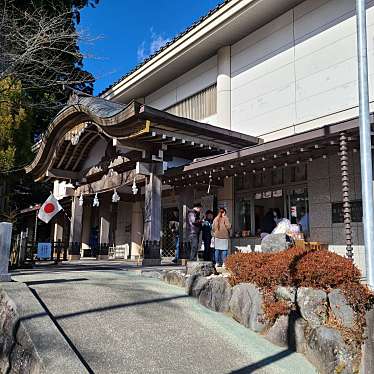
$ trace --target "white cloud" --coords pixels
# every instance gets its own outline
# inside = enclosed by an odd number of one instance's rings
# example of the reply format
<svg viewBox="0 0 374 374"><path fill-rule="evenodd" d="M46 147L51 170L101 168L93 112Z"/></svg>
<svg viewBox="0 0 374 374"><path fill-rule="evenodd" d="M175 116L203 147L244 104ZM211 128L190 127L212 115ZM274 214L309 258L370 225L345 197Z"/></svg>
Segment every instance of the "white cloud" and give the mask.
<svg viewBox="0 0 374 374"><path fill-rule="evenodd" d="M150 39L148 42L144 40L143 41L138 47L137 52L137 57L139 62L143 61L143 60L149 56L154 53L171 40L169 38L165 38L162 34L157 34L154 30L152 26L150 29Z"/></svg>
<svg viewBox="0 0 374 374"><path fill-rule="evenodd" d="M147 57L145 49L145 41L144 41L138 46L137 53L137 58L139 62L142 61Z"/></svg>

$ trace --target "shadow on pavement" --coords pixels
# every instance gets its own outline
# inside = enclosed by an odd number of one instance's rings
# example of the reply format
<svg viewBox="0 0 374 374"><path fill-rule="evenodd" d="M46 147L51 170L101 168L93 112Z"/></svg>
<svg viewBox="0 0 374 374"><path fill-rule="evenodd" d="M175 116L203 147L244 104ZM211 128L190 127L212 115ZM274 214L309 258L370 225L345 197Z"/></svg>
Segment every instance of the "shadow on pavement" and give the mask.
<svg viewBox="0 0 374 374"><path fill-rule="evenodd" d="M31 281L23 282L28 286L38 285L47 284L54 284L72 282L86 281L89 279L85 278L73 278L71 279L57 279L43 280Z"/></svg>
<svg viewBox="0 0 374 374"><path fill-rule="evenodd" d="M67 335L64 330L59 323L58 320L75 317L76 316L102 312L104 311L118 309L140 305L143 305L168 301L177 299L186 298L190 297L187 295L182 295L139 301L131 303L127 303L97 308L55 316L49 309L35 289L29 287L30 290L41 305L45 311L45 313L36 314L23 317L18 321L42 317L49 316L65 340L69 345L75 353L79 359L86 368L89 373L94 373L92 369L79 351L78 349ZM40 284L36 280L33 284ZM32 282L28 282L28 286Z"/></svg>
<svg viewBox="0 0 374 374"><path fill-rule="evenodd" d="M105 311L119 309L136 306L149 304L156 303L164 302L179 299L188 298L191 296L185 295L177 295L179 296L174 296L154 299L138 301L130 303L117 304L115 305L95 308L81 311L64 314L53 316L57 320L71 318L82 315L104 312Z"/></svg>
<svg viewBox="0 0 374 374"><path fill-rule="evenodd" d="M247 366L230 372L232 373L230 374L245 374L252 373L259 369L271 364L288 356L296 352L292 351L294 350L287 349L285 350L280 352L274 355L268 357L264 359Z"/></svg>

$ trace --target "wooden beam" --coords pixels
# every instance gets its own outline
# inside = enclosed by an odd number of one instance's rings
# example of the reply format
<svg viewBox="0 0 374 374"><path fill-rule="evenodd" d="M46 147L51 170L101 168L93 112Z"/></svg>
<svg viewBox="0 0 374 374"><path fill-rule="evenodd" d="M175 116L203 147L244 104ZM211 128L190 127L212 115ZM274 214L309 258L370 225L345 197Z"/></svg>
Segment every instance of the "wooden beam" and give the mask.
<svg viewBox="0 0 374 374"><path fill-rule="evenodd" d="M99 136L98 133L97 135L92 137L84 146L84 147L81 152L81 154L82 156L91 145L92 144L96 141ZM73 170L75 171L78 166L81 159L82 158L78 157L73 166L72 169Z"/></svg>
<svg viewBox="0 0 374 374"><path fill-rule="evenodd" d="M124 185L131 185L135 176L135 170L133 169L110 177L108 176L97 181L93 182L83 185L79 186L75 191L75 195L78 196L82 193L84 195L104 192L113 190L114 188L118 188ZM144 180L144 176L136 175L136 181L140 183Z"/></svg>
<svg viewBox="0 0 374 374"><path fill-rule="evenodd" d="M79 143L75 145L75 146L65 166L66 169L70 169L73 159L74 161L74 156L77 156L77 160L78 160L82 157L80 157L83 153L83 148L84 150L87 143L82 147L84 148L81 147L84 141L87 141L87 138L92 134L86 133L84 133L82 137L79 139ZM80 153L81 155L77 154Z"/></svg>
<svg viewBox="0 0 374 374"><path fill-rule="evenodd" d="M47 170L46 175L48 177L59 179L63 179L65 180L69 179L73 179L77 180L80 179L80 173L72 171L54 168Z"/></svg>
<svg viewBox="0 0 374 374"><path fill-rule="evenodd" d="M229 144L224 144L208 140L209 139L200 139L202 138L192 136L182 133L158 129L154 129L153 132L156 133L156 136L160 137L162 141L169 143L171 138L177 145L179 140L183 144L187 143L199 149L202 148L207 148L216 149L224 151L226 150L233 151L237 149L237 147L230 146Z"/></svg>

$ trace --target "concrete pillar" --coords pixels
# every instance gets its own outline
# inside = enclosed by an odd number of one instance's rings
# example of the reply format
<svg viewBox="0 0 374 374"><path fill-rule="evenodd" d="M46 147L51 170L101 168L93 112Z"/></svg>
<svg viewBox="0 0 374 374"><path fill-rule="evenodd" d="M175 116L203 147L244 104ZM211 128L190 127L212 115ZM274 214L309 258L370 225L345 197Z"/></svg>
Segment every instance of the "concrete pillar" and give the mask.
<svg viewBox="0 0 374 374"><path fill-rule="evenodd" d="M131 233L131 259L137 259L141 256L142 238L144 228L143 227L143 215L141 202L136 201L132 206Z"/></svg>
<svg viewBox="0 0 374 374"><path fill-rule="evenodd" d="M218 126L228 129L231 129L231 46L224 46L218 50L217 55L218 59L217 76L217 120Z"/></svg>
<svg viewBox="0 0 374 374"><path fill-rule="evenodd" d="M10 275L8 272L8 268L10 255L10 251L12 231L12 223L2 222L0 224L0 281L11 281Z"/></svg>
<svg viewBox="0 0 374 374"><path fill-rule="evenodd" d="M161 202L162 184L159 176L152 172L147 178L145 189L144 222L144 254L143 265L156 265L161 264L160 249L161 227Z"/></svg>
<svg viewBox="0 0 374 374"><path fill-rule="evenodd" d="M79 260L80 258L81 237L82 229L83 207L79 205L79 197L74 196L72 200L72 207L70 232L69 243L69 260Z"/></svg>

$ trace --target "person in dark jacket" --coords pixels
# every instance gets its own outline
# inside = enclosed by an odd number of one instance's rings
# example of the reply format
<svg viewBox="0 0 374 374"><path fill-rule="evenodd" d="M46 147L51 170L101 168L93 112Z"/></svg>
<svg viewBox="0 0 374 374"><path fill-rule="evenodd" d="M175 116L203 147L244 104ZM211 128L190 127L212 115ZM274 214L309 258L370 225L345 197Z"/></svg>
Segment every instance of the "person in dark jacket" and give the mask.
<svg viewBox="0 0 374 374"><path fill-rule="evenodd" d="M276 224L274 218L274 210L272 209L268 209L270 210L266 213L261 222L260 229L261 227L261 239L265 238L264 237L272 232L276 226Z"/></svg>
<svg viewBox="0 0 374 374"><path fill-rule="evenodd" d="M202 240L204 244L204 252L203 257L204 261L212 261L214 250L213 252L211 247L212 235L212 229L213 217L214 219L213 213L211 210L207 210L205 214L205 217L202 222Z"/></svg>
<svg viewBox="0 0 374 374"><path fill-rule="evenodd" d="M172 237L175 244L175 258L171 261L174 263L178 263L178 262L180 258L180 241L179 230L180 226L179 219L179 211L176 207L172 212L172 216L169 222L169 228L172 234Z"/></svg>
<svg viewBox="0 0 374 374"><path fill-rule="evenodd" d="M199 239L202 223L200 216L202 208L201 203L196 203L198 204L194 204L193 209L188 211L187 220L187 225L189 244L190 248L189 259L195 261L197 258Z"/></svg>

